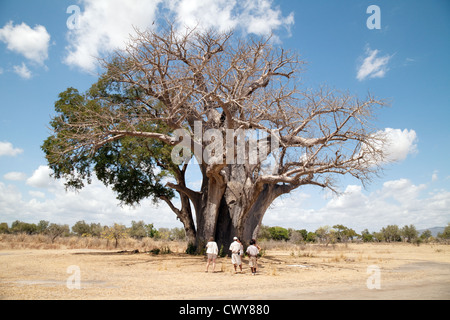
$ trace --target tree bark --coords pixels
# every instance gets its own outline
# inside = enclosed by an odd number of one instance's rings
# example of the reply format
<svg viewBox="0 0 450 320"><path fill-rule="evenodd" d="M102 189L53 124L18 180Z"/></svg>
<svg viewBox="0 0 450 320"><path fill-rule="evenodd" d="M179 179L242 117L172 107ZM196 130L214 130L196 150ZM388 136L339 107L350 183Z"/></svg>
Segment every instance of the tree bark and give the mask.
<svg viewBox="0 0 450 320"><path fill-rule="evenodd" d="M219 211L221 203L221 200L225 191L226 185L216 178L213 177L206 180L206 186L202 190L201 204L197 206L196 211L197 231L196 246L203 246L209 238L215 236L217 223L219 215Z"/></svg>
<svg viewBox="0 0 450 320"><path fill-rule="evenodd" d="M227 167L228 175L228 181L226 185L226 189L221 199L219 208L216 219L216 223L214 236L219 248L223 245L224 249L228 253L228 248L234 236L237 236L243 244L248 244L250 240L257 237L258 231L265 213L274 200L281 195L289 192L294 189L291 185L263 184L255 183L246 165L236 165Z"/></svg>

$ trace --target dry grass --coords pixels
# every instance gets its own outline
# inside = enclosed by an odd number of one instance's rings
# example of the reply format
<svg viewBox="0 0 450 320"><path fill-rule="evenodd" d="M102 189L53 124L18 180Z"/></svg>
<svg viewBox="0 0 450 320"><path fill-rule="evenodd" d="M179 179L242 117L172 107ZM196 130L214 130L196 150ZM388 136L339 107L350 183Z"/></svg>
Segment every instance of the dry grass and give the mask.
<svg viewBox="0 0 450 320"><path fill-rule="evenodd" d="M247 257L243 257L243 273L236 274L229 258L218 258L215 273L205 273L206 260L204 256L191 256L184 253L186 246L185 242L123 239L116 250L107 240L92 238L60 238L52 244L46 237L37 236L1 235L0 240L0 299L211 299L335 299L365 299L413 299L450 298L450 246L439 244L414 245L401 243L391 244L345 244L324 246L315 244L295 245L287 243L258 243L266 252L258 261L257 277L251 277ZM67 268L72 265L79 266L81 271L82 290L69 290L66 286ZM367 267L376 264L381 270L382 291L368 290L366 283L368 278ZM158 255L141 253L145 251L169 246L172 254ZM140 254L121 254L116 251L139 249Z"/></svg>
<svg viewBox="0 0 450 320"><path fill-rule="evenodd" d="M151 238L144 238L139 240L132 238L120 239L116 249L113 241L95 237L78 237L74 236L57 238L52 244L50 237L45 235L7 234L2 234L0 237L0 250L29 249L41 249L45 250L60 249L84 249L107 250L138 250L141 252L147 252L156 249L168 248L171 252L180 253L186 250L187 242L181 241L155 240Z"/></svg>

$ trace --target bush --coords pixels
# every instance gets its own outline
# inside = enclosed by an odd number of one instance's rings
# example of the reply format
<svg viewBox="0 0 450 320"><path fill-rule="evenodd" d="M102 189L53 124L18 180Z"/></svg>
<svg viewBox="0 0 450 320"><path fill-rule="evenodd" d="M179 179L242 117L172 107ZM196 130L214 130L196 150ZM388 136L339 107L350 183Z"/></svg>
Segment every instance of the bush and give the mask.
<svg viewBox="0 0 450 320"><path fill-rule="evenodd" d="M288 241L289 239L289 232L287 229L280 227L270 227L268 230L270 235L270 239L277 240L281 240Z"/></svg>
<svg viewBox="0 0 450 320"><path fill-rule="evenodd" d="M108 242L114 240L115 242L115 246L113 247L117 248L119 240L122 239L126 238L128 235L125 226L120 224L115 223L113 226L109 227L104 227L104 229L102 233L102 237L108 240Z"/></svg>
<svg viewBox="0 0 450 320"><path fill-rule="evenodd" d="M185 252L190 255L195 255L197 252L197 247L192 243L188 243L187 248Z"/></svg>
<svg viewBox="0 0 450 320"><path fill-rule="evenodd" d="M37 228L36 224L32 224L23 222L17 220L12 223L10 232L11 231L13 233L24 233L29 235L37 233Z"/></svg>
<svg viewBox="0 0 450 320"><path fill-rule="evenodd" d="M307 236L305 240L307 242L315 242L317 237L317 235L313 232L309 232L308 231Z"/></svg>
<svg viewBox="0 0 450 320"><path fill-rule="evenodd" d="M0 223L0 234L9 234L10 232L9 228L7 223Z"/></svg>
<svg viewBox="0 0 450 320"><path fill-rule="evenodd" d="M219 251L218 256L222 258L225 257L226 257L227 253L225 249L224 251L224 247L223 244L222 244Z"/></svg>
<svg viewBox="0 0 450 320"><path fill-rule="evenodd" d="M328 226L325 226L318 228L315 232L319 241L326 244L327 247L330 243L334 244L337 240L337 235L336 231Z"/></svg>
<svg viewBox="0 0 450 320"><path fill-rule="evenodd" d="M147 236L147 230L144 221L138 221L140 222L132 221L131 224L131 226L128 231L130 237L137 239L141 239Z"/></svg>
<svg viewBox="0 0 450 320"><path fill-rule="evenodd" d="M443 232L438 234L438 238L446 240L450 239L450 222L445 228Z"/></svg>
<svg viewBox="0 0 450 320"><path fill-rule="evenodd" d="M405 225L401 230L401 234L405 241L412 243L418 238L418 232L413 224L409 226Z"/></svg>
<svg viewBox="0 0 450 320"><path fill-rule="evenodd" d="M72 226L72 232L81 237L85 237L89 236L96 237L100 237L103 230L103 228L100 223L94 223L88 224L83 220L81 221L76 222L74 226Z"/></svg>
<svg viewBox="0 0 450 320"><path fill-rule="evenodd" d="M372 242L374 240L374 236L367 230L369 229L366 229L362 231L361 235L363 242Z"/></svg>
<svg viewBox="0 0 450 320"><path fill-rule="evenodd" d="M55 239L61 236L70 234L69 233L69 226L67 225L63 225L51 223L46 229L45 234L49 235L52 244L54 243Z"/></svg>

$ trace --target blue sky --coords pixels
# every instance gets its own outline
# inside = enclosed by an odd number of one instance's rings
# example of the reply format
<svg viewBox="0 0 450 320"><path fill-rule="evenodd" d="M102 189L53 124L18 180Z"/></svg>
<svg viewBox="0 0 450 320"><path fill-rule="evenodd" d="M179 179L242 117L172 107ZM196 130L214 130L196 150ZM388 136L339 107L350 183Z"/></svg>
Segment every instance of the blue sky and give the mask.
<svg viewBox="0 0 450 320"><path fill-rule="evenodd" d="M413 224L419 229L446 225L450 220L450 128L450 2L445 0L420 1L404 0L388 1L376 0L306 1L266 0L251 1L189 0L129 1L107 0L49 0L43 1L5 0L0 2L0 222L48 220L72 225L79 220L109 224L119 222L129 225L132 220L142 220L160 227L181 227L174 214L162 203L158 208L146 202L137 208L120 208L113 193L97 182L77 194L65 192L62 183L48 178L49 171L40 146L49 133L48 125L58 94L70 86L83 91L96 81L100 69L96 68L94 56L103 57L123 44L132 24L141 28L152 27L152 22L165 15L175 16L188 25L198 21L205 26L223 29L233 27L242 34L265 34L273 30L277 43L286 48L297 51L307 63L302 78L305 86L316 87L324 84L337 89L347 90L363 98L369 93L390 101L390 106L379 111L376 123L377 128L388 133L392 139L391 153L396 162L385 167L385 172L365 189L353 179L342 179L339 186L344 193L340 197L308 186L276 201L265 216L264 224L313 230L324 225L343 224L360 231L366 228L374 232L389 224ZM380 10L380 29L369 29L366 22L373 14L365 12L370 5L377 5ZM66 9L75 4L80 10L76 29L69 29L67 22L75 13ZM199 176L194 171L188 176L192 185L198 184Z"/></svg>

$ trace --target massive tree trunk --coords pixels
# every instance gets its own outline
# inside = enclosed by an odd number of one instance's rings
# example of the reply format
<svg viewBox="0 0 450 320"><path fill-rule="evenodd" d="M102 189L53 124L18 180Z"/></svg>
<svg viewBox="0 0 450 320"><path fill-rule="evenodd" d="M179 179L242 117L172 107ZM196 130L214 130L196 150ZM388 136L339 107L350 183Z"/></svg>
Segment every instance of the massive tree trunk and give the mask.
<svg viewBox="0 0 450 320"><path fill-rule="evenodd" d="M196 242L197 246L201 246L205 244L209 238L215 236L221 201L226 187L224 183L214 178L209 178L206 183L207 185L203 190L200 205L196 205L197 237Z"/></svg>
<svg viewBox="0 0 450 320"><path fill-rule="evenodd" d="M200 246L204 244L210 236L214 237L220 248L223 244L224 251L228 253L228 248L234 236L238 236L243 243L247 243L253 238L257 238L258 231L265 213L274 200L281 195L289 192L294 188L290 185L262 184L255 183L246 165L233 165L225 168L227 185L209 181L207 190L204 191L209 195L203 197L205 202L196 213L197 217L197 233L196 244Z"/></svg>
<svg viewBox="0 0 450 320"><path fill-rule="evenodd" d="M239 200L235 198L235 190L228 188L222 199L216 230L215 238L219 245L224 245L224 249L231 243L234 236L238 236L243 243L248 244L251 239L256 239L258 234L259 228L262 222L264 215L269 207L277 197L292 190L291 186L273 185L266 184L261 187L257 186L252 186L249 192L253 194L253 201L246 202L246 196L242 196Z"/></svg>

